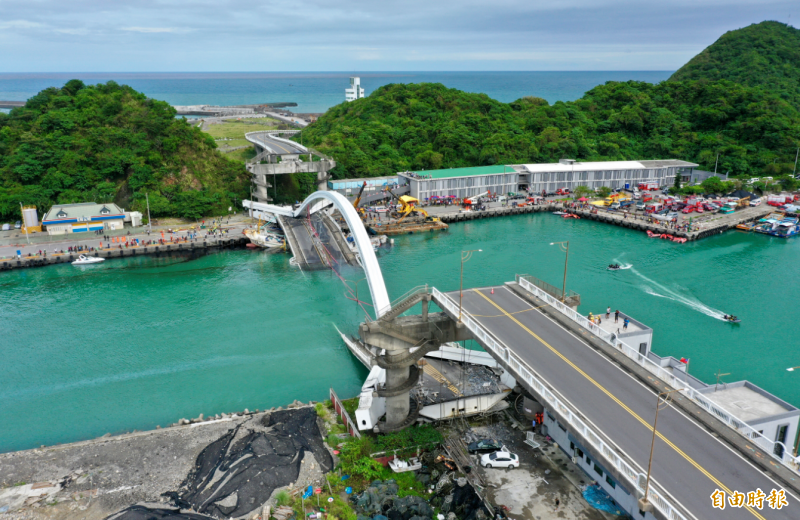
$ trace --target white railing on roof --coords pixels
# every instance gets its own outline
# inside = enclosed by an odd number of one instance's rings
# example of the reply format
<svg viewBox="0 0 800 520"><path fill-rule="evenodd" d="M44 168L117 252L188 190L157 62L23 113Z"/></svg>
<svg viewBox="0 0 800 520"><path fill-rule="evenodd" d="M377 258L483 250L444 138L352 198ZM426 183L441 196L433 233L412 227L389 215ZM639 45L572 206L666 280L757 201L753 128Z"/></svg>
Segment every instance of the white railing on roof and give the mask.
<svg viewBox="0 0 800 520"><path fill-rule="evenodd" d="M540 289L521 276L517 276L517 283L524 289L545 302L565 316L591 332L598 338L614 348L624 353L627 357L691 399L717 418L745 437L756 442L775 459L781 462L784 466L800 475L800 457L794 457L791 450L783 443L771 440L731 413L709 400L701 393L676 376L619 339L616 335L605 331L558 300ZM775 453L777 444L782 447L780 456Z"/></svg>
<svg viewBox="0 0 800 520"><path fill-rule="evenodd" d="M549 407L559 412L573 430L581 434L606 460L607 464L617 469L626 479L631 489L636 489L640 496L644 495L644 481L646 475L638 471L621 457L616 449L605 442L600 435L573 412L577 408L559 398L550 390L550 386L524 361L515 354L509 348L489 334L469 313L461 310L462 322L489 350L506 362L514 373L515 378L526 382L543 397ZM648 499L670 520L689 520L682 514L651 485L648 492ZM459 315L459 306L436 288L432 288L432 295L438 305L453 315Z"/></svg>

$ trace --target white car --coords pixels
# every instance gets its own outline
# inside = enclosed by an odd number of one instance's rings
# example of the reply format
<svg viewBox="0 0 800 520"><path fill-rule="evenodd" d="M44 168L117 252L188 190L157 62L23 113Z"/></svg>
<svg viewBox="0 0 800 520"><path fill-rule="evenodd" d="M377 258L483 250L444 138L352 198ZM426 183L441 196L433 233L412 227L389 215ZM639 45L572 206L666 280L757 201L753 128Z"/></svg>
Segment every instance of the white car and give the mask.
<svg viewBox="0 0 800 520"><path fill-rule="evenodd" d="M519 467L519 459L517 455L506 451L498 451L485 454L481 457L481 465L487 468L514 468Z"/></svg>

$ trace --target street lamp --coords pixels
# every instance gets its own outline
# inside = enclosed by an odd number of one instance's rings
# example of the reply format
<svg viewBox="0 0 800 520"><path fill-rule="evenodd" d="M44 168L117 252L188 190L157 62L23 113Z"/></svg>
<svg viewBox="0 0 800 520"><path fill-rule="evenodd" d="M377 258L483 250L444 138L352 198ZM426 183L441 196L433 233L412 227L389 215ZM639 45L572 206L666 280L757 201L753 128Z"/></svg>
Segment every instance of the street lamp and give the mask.
<svg viewBox="0 0 800 520"><path fill-rule="evenodd" d="M671 393L680 391L677 389L664 392L657 394L657 403L654 422L652 430L653 434L651 443L651 447L645 486L644 494L643 498L639 500L638 506L641 511L651 512L653 508L648 499L651 471L655 441L657 430L657 423L659 411L662 404L661 397L665 396L663 404L668 404L669 396Z"/></svg>
<svg viewBox="0 0 800 520"><path fill-rule="evenodd" d="M563 281L562 290L562 296L561 301L564 302L566 297L566 283L567 271L568 259L569 245L569 241L564 241L560 242L554 242L549 245L559 245L561 250L566 253L565 258L565 264Z"/></svg>
<svg viewBox="0 0 800 520"><path fill-rule="evenodd" d="M464 263L470 260L473 252L482 252L482 248L477 250L473 250L461 251L461 260L460 281L459 304L459 323L461 322L462 316L462 310L463 288L463 271Z"/></svg>

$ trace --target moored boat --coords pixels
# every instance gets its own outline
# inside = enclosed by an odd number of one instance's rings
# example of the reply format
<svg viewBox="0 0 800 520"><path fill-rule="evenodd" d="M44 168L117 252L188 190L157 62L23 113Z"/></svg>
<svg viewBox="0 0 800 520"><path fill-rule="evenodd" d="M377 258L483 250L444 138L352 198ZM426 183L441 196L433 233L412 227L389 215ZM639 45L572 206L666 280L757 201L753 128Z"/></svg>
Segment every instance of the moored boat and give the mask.
<svg viewBox="0 0 800 520"><path fill-rule="evenodd" d="M90 265L104 262L104 258L89 256L81 254L78 259L72 262L72 265Z"/></svg>

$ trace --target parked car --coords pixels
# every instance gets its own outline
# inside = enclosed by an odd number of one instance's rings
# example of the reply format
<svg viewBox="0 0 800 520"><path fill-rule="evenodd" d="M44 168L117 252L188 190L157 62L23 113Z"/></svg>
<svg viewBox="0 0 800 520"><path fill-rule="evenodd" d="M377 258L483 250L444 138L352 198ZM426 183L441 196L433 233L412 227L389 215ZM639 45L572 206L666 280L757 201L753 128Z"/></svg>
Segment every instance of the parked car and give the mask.
<svg viewBox="0 0 800 520"><path fill-rule="evenodd" d="M11 224L10 224L7 223L2 225L2 229L3 231L7 231L11 229Z"/></svg>
<svg viewBox="0 0 800 520"><path fill-rule="evenodd" d="M691 213L695 210L694 206L688 205L682 211L682 213L687 214Z"/></svg>
<svg viewBox="0 0 800 520"><path fill-rule="evenodd" d="M680 215L678 213L674 211L671 211L665 214L665 216L670 220L671 220L678 219L676 218Z"/></svg>
<svg viewBox="0 0 800 520"><path fill-rule="evenodd" d="M636 204L636 209L639 210L644 210L646 206L644 202L640 202Z"/></svg>
<svg viewBox="0 0 800 520"><path fill-rule="evenodd" d="M519 459L517 455L506 451L496 451L492 453L484 454L481 458L481 465L487 468L514 468L519 467Z"/></svg>
<svg viewBox="0 0 800 520"><path fill-rule="evenodd" d="M20 229L21 227L21 221L16 221L14 225L15 229Z"/></svg>
<svg viewBox="0 0 800 520"><path fill-rule="evenodd" d="M378 213L385 213L389 211L389 209L383 206L376 206L369 208L369 212L370 211Z"/></svg>
<svg viewBox="0 0 800 520"><path fill-rule="evenodd" d="M497 451L503 449L503 444L499 441L495 439L482 439L475 442L470 443L467 447L469 453L487 453Z"/></svg>

